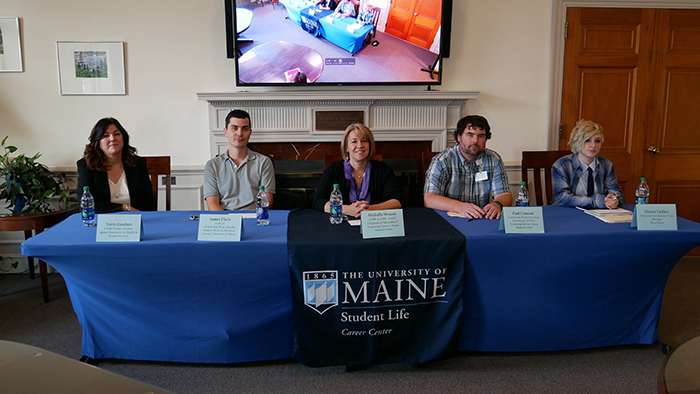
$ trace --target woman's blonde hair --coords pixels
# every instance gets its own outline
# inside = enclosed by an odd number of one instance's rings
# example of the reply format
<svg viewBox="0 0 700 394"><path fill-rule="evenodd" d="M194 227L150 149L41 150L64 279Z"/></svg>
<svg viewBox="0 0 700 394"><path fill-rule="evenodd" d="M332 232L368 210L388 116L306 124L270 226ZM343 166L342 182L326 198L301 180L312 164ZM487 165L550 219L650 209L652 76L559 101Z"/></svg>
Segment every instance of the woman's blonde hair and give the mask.
<svg viewBox="0 0 700 394"><path fill-rule="evenodd" d="M568 145L570 145L571 149L574 154L578 154L583 148L585 141L595 134L601 134L601 142L604 142L604 131L602 126L592 121L581 119L576 124L571 133Z"/></svg>
<svg viewBox="0 0 700 394"><path fill-rule="evenodd" d="M369 142L370 147L368 155L368 160L372 159L376 151L374 138L372 133L370 129L363 124L359 123L353 123L347 127L340 145L341 149L341 153L345 161L349 160L349 155L347 151L348 145L348 137L350 132L353 131L361 138L366 138Z"/></svg>

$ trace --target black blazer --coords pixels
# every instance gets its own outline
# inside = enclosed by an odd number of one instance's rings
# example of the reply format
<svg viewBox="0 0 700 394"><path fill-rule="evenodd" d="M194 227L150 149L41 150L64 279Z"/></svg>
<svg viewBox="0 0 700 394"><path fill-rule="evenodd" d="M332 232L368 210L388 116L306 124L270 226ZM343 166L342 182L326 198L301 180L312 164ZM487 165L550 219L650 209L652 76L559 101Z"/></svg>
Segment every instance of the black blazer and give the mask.
<svg viewBox="0 0 700 394"><path fill-rule="evenodd" d="M101 213L118 212L122 210L122 205L111 202L109 183L106 171L97 171L89 169L86 161L83 157L77 162L78 174L78 187L77 191L78 199L82 198L83 186L89 186L91 194L95 200L95 213ZM124 170L132 206L137 209L143 211L156 211L156 205L147 168L146 158L138 157L136 166L132 167L124 166Z"/></svg>
<svg viewBox="0 0 700 394"><path fill-rule="evenodd" d="M369 190L371 199L370 204L377 204L385 202L392 199L396 199L405 207L403 192L393 171L385 162L371 160L372 167L369 182ZM349 196L352 181L345 179L344 166L344 161L340 160L332 163L325 169L316 192L313 198L313 208L323 212L326 202L328 202L335 183L339 184L340 190L343 196L343 205L351 204Z"/></svg>

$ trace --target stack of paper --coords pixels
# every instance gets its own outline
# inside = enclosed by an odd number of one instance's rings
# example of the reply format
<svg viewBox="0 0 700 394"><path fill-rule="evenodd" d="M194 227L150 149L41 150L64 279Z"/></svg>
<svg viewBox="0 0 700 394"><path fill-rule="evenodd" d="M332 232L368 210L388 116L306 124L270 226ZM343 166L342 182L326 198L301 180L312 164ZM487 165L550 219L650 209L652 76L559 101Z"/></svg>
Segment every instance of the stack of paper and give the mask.
<svg viewBox="0 0 700 394"><path fill-rule="evenodd" d="M621 208L611 209L587 209L576 207L586 213L599 219L607 223L628 223L632 222L633 216L633 212L626 209Z"/></svg>
<svg viewBox="0 0 700 394"><path fill-rule="evenodd" d="M353 33L363 25L358 24L357 22L347 26L346 30L351 33Z"/></svg>
<svg viewBox="0 0 700 394"><path fill-rule="evenodd" d="M449 211L448 210L447 215L451 217L455 217L466 218L466 216L458 212L453 211Z"/></svg>

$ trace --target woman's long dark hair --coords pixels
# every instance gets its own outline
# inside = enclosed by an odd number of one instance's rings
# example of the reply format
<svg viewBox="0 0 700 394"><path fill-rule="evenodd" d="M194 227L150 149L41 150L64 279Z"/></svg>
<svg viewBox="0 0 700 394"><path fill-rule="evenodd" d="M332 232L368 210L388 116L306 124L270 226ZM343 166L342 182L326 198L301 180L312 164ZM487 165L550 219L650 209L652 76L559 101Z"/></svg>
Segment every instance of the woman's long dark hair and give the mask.
<svg viewBox="0 0 700 394"><path fill-rule="evenodd" d="M111 125L115 125L122 135L124 146L122 152L122 159L124 166L134 167L137 161L136 149L129 144L129 136L127 132L116 118L102 118L96 123L91 132L89 139L90 142L86 145L84 152L84 158L85 158L89 169L99 171L107 171L108 167L105 162L105 155L100 146L100 142L104 135L107 129Z"/></svg>

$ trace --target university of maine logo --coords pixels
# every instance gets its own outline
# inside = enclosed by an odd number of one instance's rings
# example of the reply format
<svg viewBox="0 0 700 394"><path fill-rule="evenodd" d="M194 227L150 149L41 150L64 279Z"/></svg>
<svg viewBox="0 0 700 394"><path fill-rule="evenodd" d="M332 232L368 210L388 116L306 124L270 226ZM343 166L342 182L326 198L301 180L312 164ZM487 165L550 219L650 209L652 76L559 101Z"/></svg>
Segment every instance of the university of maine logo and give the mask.
<svg viewBox="0 0 700 394"><path fill-rule="evenodd" d="M303 271L304 303L311 308L322 314L329 309L338 305L338 271Z"/></svg>

